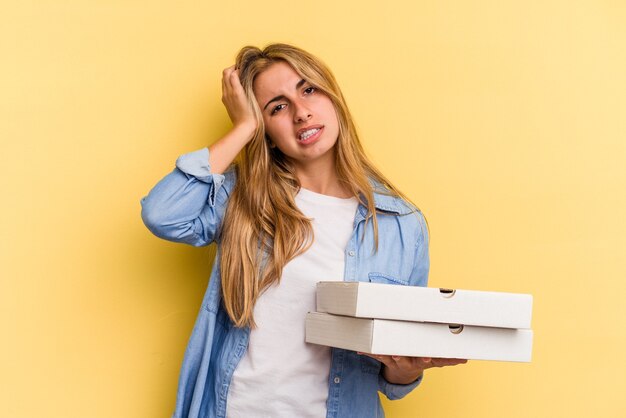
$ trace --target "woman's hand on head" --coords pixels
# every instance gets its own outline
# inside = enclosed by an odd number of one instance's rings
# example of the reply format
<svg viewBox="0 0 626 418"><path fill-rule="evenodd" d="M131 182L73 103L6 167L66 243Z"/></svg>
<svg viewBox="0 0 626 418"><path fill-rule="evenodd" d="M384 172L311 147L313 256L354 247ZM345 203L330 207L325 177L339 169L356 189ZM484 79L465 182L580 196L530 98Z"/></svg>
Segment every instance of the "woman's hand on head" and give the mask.
<svg viewBox="0 0 626 418"><path fill-rule="evenodd" d="M386 355L378 355L363 353L358 353L375 359L381 362L384 367L382 372L384 377L389 383L398 384L408 384L413 382L422 375L423 371L430 368L451 366L468 363L466 359L437 358L423 357L394 356Z"/></svg>
<svg viewBox="0 0 626 418"><path fill-rule="evenodd" d="M235 128L242 127L246 127L252 131L256 130L258 123L241 84L239 76L239 72L234 65L225 69L224 68L222 82L222 101Z"/></svg>
<svg viewBox="0 0 626 418"><path fill-rule="evenodd" d="M238 154L254 137L258 124L252 108L248 101L245 93L240 81L238 72L233 65L227 68L223 72L222 85L222 101L233 124L233 128L217 141L210 145L209 150L209 164L212 172L218 174L224 173L235 159Z"/></svg>

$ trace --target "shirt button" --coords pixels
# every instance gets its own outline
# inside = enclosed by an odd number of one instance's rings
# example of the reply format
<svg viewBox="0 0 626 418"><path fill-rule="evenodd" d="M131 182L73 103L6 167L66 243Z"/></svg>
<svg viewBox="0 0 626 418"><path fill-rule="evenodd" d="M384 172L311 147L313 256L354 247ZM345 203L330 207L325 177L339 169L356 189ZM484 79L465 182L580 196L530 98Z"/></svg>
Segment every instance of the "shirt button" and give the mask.
<svg viewBox="0 0 626 418"><path fill-rule="evenodd" d="M333 381L334 381L335 384L339 384L341 380L339 377L335 377Z"/></svg>
<svg viewBox="0 0 626 418"><path fill-rule="evenodd" d="M348 255L349 253L349 257L350 255L351 257L355 256L355 251L349 251Z"/></svg>

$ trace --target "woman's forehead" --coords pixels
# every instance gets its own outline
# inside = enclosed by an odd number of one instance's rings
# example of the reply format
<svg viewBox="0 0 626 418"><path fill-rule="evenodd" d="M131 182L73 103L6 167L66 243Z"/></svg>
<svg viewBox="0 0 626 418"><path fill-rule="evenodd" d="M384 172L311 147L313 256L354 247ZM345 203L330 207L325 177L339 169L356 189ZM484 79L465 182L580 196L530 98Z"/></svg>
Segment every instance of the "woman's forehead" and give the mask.
<svg viewBox="0 0 626 418"><path fill-rule="evenodd" d="M256 96L267 96L287 93L296 89L298 84L303 78L288 64L282 61L273 64L255 77L253 88Z"/></svg>

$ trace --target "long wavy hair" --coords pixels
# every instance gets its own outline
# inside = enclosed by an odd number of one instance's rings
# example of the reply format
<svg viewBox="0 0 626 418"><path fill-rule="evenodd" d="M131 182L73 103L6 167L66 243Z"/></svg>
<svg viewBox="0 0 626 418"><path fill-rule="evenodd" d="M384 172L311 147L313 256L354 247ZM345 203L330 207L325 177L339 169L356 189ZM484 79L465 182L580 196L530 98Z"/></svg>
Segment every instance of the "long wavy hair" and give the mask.
<svg viewBox="0 0 626 418"><path fill-rule="evenodd" d="M237 327L254 326L253 309L257 299L264 290L280 280L285 264L309 248L314 240L311 222L297 207L294 200L300 186L293 164L277 147L271 147L265 131L262 114L253 91L254 79L276 62L286 62L304 79L330 98L334 106L339 124L339 132L336 144L336 171L340 182L367 210L366 223L372 221L374 233L374 252L378 247L378 227L371 178L384 186L386 194L401 197L410 202L408 198L393 186L368 159L358 137L356 128L338 84L327 66L307 51L285 44L271 44L263 49L247 46L241 49L236 58L236 66L249 103L256 116L258 127L253 137L243 149L235 166L237 181L230 197L221 231L220 258L223 304L230 318Z"/></svg>

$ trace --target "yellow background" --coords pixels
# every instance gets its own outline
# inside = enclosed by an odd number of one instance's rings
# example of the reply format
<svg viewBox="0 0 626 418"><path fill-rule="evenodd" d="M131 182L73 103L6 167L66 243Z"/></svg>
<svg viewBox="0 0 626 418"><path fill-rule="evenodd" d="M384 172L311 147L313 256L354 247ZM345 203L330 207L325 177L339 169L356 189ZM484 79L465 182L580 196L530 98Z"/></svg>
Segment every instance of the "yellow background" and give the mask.
<svg viewBox="0 0 626 418"><path fill-rule="evenodd" d="M389 417L626 417L626 309L626 7L623 1L327 1L304 2L150 1L68 1L2 2L0 9L0 183L2 198L0 209L0 416L10 418L55 417L168 417L172 411L180 363L207 282L211 251L165 242L150 235L141 222L139 199L173 167L177 155L206 146L228 130L230 122L220 102L221 70L232 64L236 51L246 43L261 46L273 41L294 43L325 59L340 81L370 155L383 171L424 210L431 228L431 286L529 293L534 294L534 356L531 364L474 361L465 366L429 371L423 385L403 400L383 403Z"/></svg>

